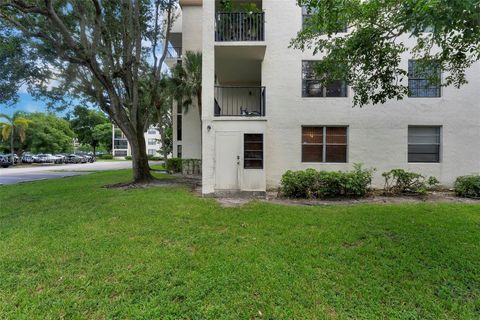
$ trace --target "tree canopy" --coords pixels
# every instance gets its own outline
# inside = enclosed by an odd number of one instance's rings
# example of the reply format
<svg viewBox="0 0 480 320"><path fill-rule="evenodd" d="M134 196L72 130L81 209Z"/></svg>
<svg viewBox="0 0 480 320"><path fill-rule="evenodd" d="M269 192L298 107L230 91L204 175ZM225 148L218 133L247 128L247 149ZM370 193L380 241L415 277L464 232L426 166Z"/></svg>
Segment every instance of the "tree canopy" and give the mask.
<svg viewBox="0 0 480 320"><path fill-rule="evenodd" d="M26 114L23 116L31 121L31 122L26 131L26 136L27 138L22 145L22 149L35 153L58 153L71 152L73 148L73 141L75 134L72 130L68 121L59 117L52 113L45 113L36 112L36 113Z"/></svg>
<svg viewBox="0 0 480 320"><path fill-rule="evenodd" d="M409 93L405 81L408 72L402 65L402 56L407 55L419 61L419 67L425 68L433 64L444 72L440 85L460 87L467 82L465 72L472 64L480 59L480 1L476 0L332 0L298 0L299 6L304 6L307 16L303 29L291 43L292 47L304 50L308 48L313 50L315 54L321 54L322 58L316 65L316 71L324 84L336 80L343 80L354 89L354 104L360 106L370 103L383 103L389 99L401 99ZM348 33L339 32L348 27Z"/></svg>
<svg viewBox="0 0 480 320"><path fill-rule="evenodd" d="M86 144L92 147L94 154L100 143L108 144L112 137L112 126L110 122L103 112L80 105L75 107L73 113L73 117L70 121L73 130L77 136L79 143ZM109 134L108 138L105 137Z"/></svg>
<svg viewBox="0 0 480 320"><path fill-rule="evenodd" d="M152 108L157 98L157 88L161 75L161 68L168 48L167 44L177 5L177 0L140 0L106 1L47 0L43 1L0 0L0 36L9 41L17 40L24 49L24 55L16 55L23 67L32 64L36 70L24 75L6 66L2 67L11 71L11 80L31 77L35 80L27 83L29 90L40 96L52 98L51 101L64 105L64 97L73 97L100 107L128 138L132 152L134 179L137 183L153 179L149 171L144 134L151 122L149 109ZM9 55L15 55L15 50L6 50ZM12 81L5 80L14 89Z"/></svg>

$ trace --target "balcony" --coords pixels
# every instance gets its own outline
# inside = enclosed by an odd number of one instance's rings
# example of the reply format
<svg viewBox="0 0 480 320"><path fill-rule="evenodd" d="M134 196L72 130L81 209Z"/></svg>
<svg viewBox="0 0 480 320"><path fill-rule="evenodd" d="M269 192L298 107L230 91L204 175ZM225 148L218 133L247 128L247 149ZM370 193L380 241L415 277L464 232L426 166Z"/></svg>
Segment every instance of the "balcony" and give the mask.
<svg viewBox="0 0 480 320"><path fill-rule="evenodd" d="M215 41L222 42L249 41L264 41L264 35L265 31L264 22L264 12L257 13L245 12L237 12L235 13L216 13L215 26Z"/></svg>
<svg viewBox="0 0 480 320"><path fill-rule="evenodd" d="M259 86L246 87L230 86L215 86L214 117L225 116L256 117L261 117L265 116L265 106L266 102L265 93L265 87Z"/></svg>

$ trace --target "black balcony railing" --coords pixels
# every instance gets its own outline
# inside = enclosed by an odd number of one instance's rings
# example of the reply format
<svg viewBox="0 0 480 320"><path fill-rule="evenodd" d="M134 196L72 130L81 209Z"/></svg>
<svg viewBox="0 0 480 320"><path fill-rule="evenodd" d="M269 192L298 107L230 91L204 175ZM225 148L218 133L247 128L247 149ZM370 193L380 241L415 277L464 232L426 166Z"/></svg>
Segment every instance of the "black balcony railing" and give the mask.
<svg viewBox="0 0 480 320"><path fill-rule="evenodd" d="M264 35L265 31L264 24L264 13L259 13L240 12L236 13L216 13L215 34L215 41L264 41Z"/></svg>
<svg viewBox="0 0 480 320"><path fill-rule="evenodd" d="M265 94L266 90L265 87L243 87L221 86L215 86L214 116L244 116L246 117L265 116L266 98Z"/></svg>
<svg viewBox="0 0 480 320"><path fill-rule="evenodd" d="M180 47L168 47L167 49L167 53L166 58L169 59L180 59L182 56L182 48Z"/></svg>

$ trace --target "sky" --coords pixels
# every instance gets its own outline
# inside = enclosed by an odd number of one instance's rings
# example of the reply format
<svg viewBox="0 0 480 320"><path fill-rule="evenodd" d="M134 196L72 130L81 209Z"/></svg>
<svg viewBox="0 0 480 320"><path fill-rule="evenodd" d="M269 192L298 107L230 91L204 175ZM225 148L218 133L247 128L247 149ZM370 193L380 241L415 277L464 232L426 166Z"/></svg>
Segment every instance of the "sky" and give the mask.
<svg viewBox="0 0 480 320"><path fill-rule="evenodd" d="M44 101L35 101L32 96L25 92L22 92L18 94L20 98L17 104L13 106L9 106L4 104L0 104L0 112L8 115L14 114L13 113L18 110L29 112L43 112L47 111L47 107Z"/></svg>

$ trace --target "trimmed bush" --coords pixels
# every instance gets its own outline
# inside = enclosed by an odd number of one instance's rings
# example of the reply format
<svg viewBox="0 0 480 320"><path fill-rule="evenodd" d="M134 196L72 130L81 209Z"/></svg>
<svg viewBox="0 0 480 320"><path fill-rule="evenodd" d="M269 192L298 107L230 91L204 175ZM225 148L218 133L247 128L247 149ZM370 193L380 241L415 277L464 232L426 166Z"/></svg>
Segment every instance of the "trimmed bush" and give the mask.
<svg viewBox="0 0 480 320"><path fill-rule="evenodd" d="M438 178L432 177L426 177L420 174L412 172L407 171L403 169L393 169L382 174L385 179L385 184L384 189L385 193L393 195L400 194L410 193L411 194L425 194L434 187L439 184Z"/></svg>
<svg viewBox="0 0 480 320"><path fill-rule="evenodd" d="M356 164L354 170L347 172L338 171L334 172L330 171L319 171L310 168L302 171L288 171L282 176L281 183L281 191L284 196L295 198L321 198L344 197L364 197L369 191L372 179L374 169L363 169L361 165Z"/></svg>
<svg viewBox="0 0 480 320"><path fill-rule="evenodd" d="M480 198L480 175L472 175L468 176L461 176L457 178L454 184L454 188L456 195L461 197L476 198Z"/></svg>
<svg viewBox="0 0 480 320"><path fill-rule="evenodd" d="M125 160L132 160L132 156L125 156Z"/></svg>
<svg viewBox="0 0 480 320"><path fill-rule="evenodd" d="M105 160L109 160L113 159L113 155L109 154L103 154L98 158Z"/></svg>
<svg viewBox="0 0 480 320"><path fill-rule="evenodd" d="M157 161L163 160L163 158L156 156L149 155L148 158L148 160Z"/></svg>
<svg viewBox="0 0 480 320"><path fill-rule="evenodd" d="M170 158L172 159L167 159L165 166L167 171L173 173L181 173L182 171L182 159L180 158Z"/></svg>

